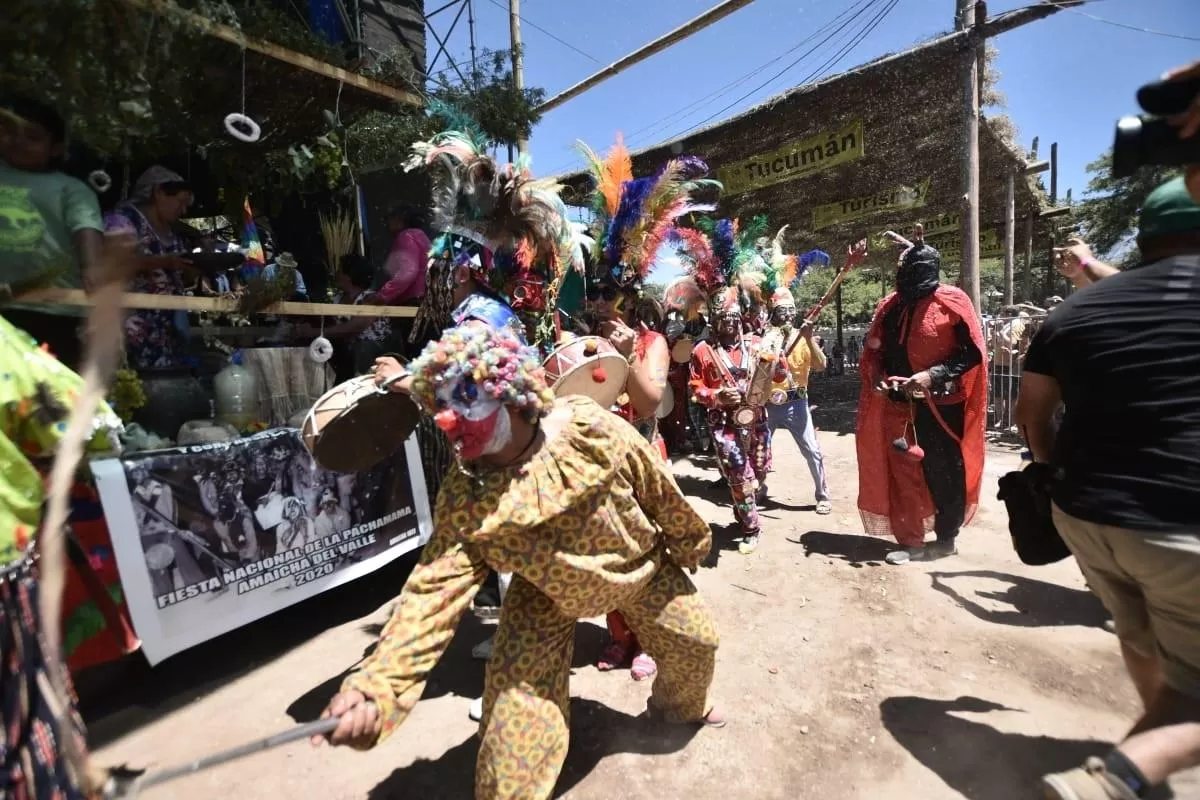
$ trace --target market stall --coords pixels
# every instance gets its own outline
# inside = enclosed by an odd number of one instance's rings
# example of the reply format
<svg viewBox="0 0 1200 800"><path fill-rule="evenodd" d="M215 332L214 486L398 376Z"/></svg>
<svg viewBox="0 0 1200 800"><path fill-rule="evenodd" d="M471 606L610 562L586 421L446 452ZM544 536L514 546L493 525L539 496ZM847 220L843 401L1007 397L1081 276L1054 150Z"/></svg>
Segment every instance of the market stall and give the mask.
<svg viewBox="0 0 1200 800"><path fill-rule="evenodd" d="M423 544L430 532L431 512L415 433L394 453L369 469L352 473L330 472L315 463L298 430L310 406L333 385L333 374L312 347L279 346L266 340L262 345L233 349L213 375L199 366L173 377L138 376L145 406L160 406L140 418L152 421L149 429L128 425L125 452L90 462L91 480L76 486L71 524L88 566L73 569L64 609L65 642L71 668L76 671L127 655L134 640L106 621L103 606L82 580L91 571L131 624L150 664L369 573ZM278 302L256 316L316 318L320 316L398 317L415 313L412 308ZM214 314L233 312L235 299L125 294L127 307ZM87 305L87 296L71 290L51 289L28 295L29 299ZM156 379L169 389L145 387Z"/></svg>

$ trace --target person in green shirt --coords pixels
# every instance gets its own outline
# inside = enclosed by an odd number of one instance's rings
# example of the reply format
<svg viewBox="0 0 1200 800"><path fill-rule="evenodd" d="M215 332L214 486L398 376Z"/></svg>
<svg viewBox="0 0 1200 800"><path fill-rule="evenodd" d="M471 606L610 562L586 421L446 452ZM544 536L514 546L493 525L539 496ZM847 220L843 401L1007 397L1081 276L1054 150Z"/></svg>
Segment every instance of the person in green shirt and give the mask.
<svg viewBox="0 0 1200 800"><path fill-rule="evenodd" d="M66 147L66 125L54 108L23 98L0 99L0 282L13 289L41 283L70 288L83 288L99 254L104 227L97 196L87 184L58 170ZM84 309L70 306L14 303L4 308L2 316L43 343L66 364L77 365L82 351L77 329Z"/></svg>

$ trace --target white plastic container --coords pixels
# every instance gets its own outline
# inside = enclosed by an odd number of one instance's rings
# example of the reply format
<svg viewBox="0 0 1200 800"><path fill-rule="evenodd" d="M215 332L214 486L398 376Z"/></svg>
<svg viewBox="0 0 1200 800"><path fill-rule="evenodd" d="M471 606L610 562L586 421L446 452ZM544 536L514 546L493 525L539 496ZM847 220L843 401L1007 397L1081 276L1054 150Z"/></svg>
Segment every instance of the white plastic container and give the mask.
<svg viewBox="0 0 1200 800"><path fill-rule="evenodd" d="M254 373L242 365L241 351L236 351L231 362L214 377L214 387L217 420L231 425L240 430L244 430L260 419L258 380Z"/></svg>

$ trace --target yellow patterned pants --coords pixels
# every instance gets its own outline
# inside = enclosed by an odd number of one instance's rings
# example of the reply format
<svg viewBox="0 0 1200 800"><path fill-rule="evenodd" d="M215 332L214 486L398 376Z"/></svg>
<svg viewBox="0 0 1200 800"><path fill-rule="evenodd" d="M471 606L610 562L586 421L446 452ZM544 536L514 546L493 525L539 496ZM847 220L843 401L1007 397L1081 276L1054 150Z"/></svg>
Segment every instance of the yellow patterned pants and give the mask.
<svg viewBox="0 0 1200 800"><path fill-rule="evenodd" d="M482 742L476 766L475 800L538 800L551 797L569 746L569 677L577 619L564 616L547 596L516 574L508 591L487 672L481 728ZM718 640L712 616L684 571L672 564L665 564L640 595L620 609L645 651L654 658L659 668L650 700L656 712L672 722L700 721L710 709L707 697L713 674Z"/></svg>

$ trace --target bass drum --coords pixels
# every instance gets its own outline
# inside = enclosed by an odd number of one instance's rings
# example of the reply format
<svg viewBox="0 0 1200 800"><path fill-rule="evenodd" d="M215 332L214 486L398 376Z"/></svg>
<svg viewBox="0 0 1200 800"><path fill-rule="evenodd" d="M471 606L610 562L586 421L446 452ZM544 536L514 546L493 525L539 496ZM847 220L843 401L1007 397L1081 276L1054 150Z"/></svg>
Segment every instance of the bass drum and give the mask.
<svg viewBox="0 0 1200 800"><path fill-rule="evenodd" d="M663 390L659 405L656 412L656 418L660 420L669 416L673 412L675 402L673 389L670 384L666 384L663 388Z"/></svg>

